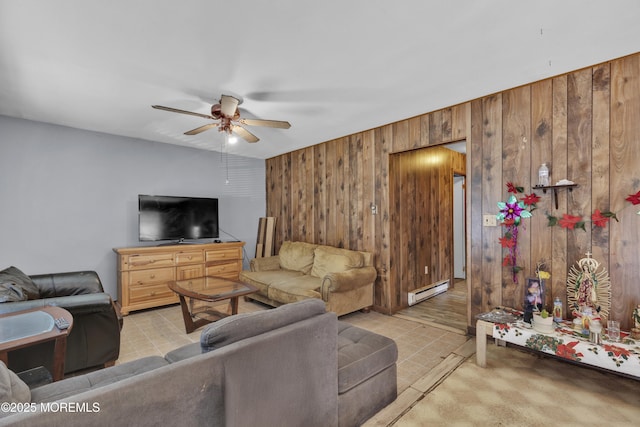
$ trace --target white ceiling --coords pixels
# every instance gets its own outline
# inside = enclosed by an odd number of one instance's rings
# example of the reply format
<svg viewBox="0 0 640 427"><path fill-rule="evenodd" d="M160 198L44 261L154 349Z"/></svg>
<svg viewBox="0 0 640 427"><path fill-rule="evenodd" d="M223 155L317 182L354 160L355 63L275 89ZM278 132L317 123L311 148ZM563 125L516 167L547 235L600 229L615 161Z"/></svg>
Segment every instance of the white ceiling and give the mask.
<svg viewBox="0 0 640 427"><path fill-rule="evenodd" d="M460 103L492 93L640 51L640 3L636 0L534 0L400 0L393 2L377 0L271 1L167 0L0 0L0 114L153 141L220 151L224 137L214 129L192 137L182 133L207 123L206 119L151 109L153 103L207 114L221 93L240 96L243 117L290 121L291 129L250 128L262 140L255 145L241 141L227 149L232 153L261 159Z"/></svg>

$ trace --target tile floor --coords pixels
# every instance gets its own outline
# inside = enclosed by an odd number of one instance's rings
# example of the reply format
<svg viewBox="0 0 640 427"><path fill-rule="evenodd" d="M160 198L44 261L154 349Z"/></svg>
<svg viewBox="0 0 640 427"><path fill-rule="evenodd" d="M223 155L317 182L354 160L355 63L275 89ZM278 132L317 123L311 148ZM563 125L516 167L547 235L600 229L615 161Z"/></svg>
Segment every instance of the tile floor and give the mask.
<svg viewBox="0 0 640 427"><path fill-rule="evenodd" d="M373 312L365 313L358 312L343 316L339 319L394 339L398 346L398 393L402 392L446 358L451 352L470 338L465 335L414 321ZM124 317L121 341L121 351L117 364L152 355L163 355L176 348L199 340L201 328L189 334L185 333L184 325L179 305L169 307L133 312ZM240 313L262 310L267 306L253 302L240 301L239 308Z"/></svg>

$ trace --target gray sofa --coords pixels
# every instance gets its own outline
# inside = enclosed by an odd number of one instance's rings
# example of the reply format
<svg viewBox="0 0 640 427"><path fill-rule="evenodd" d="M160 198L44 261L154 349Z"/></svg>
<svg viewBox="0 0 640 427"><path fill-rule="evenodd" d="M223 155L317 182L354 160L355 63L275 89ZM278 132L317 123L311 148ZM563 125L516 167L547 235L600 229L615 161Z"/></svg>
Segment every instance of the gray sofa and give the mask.
<svg viewBox="0 0 640 427"><path fill-rule="evenodd" d="M396 398L396 370L397 348L393 340L338 321L335 313L326 312L321 300L307 300L270 310L232 316L207 326L202 332L200 343L184 346L169 353L163 358L158 356L141 359L36 388L30 391L29 401L37 404L49 402L69 402L87 410L6 414L0 421L0 425L49 426L123 425L248 426L358 426ZM10 401L25 391L12 384L3 388L15 391L14 396L2 396L3 400Z"/></svg>

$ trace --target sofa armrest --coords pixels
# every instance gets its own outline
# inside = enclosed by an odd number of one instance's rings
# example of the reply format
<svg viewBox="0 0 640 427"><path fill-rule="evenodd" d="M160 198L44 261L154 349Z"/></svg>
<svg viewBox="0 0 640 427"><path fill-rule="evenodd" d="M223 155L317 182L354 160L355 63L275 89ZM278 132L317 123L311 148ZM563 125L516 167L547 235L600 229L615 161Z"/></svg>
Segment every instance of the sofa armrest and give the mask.
<svg viewBox="0 0 640 427"><path fill-rule="evenodd" d="M279 256L275 256L260 258L253 258L250 262L250 267L251 271L267 271L280 270L280 263Z"/></svg>
<svg viewBox="0 0 640 427"><path fill-rule="evenodd" d="M99 293L104 292L102 284L98 275L95 271L77 271L75 272L56 273L50 274L34 275L30 277L39 289L41 298L61 297L65 296L86 294Z"/></svg>
<svg viewBox="0 0 640 427"><path fill-rule="evenodd" d="M356 289L365 286L373 284L378 273L374 267L363 267L348 270L343 272L333 273L329 273L323 278L321 287L322 297L327 302L329 293L336 292L344 292Z"/></svg>

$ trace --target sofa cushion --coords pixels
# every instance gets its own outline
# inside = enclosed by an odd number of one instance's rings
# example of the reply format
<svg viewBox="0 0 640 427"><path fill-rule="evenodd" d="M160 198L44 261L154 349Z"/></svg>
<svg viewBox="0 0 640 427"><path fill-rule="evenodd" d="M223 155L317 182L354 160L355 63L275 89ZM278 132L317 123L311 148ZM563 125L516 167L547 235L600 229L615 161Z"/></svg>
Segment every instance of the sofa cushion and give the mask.
<svg viewBox="0 0 640 427"><path fill-rule="evenodd" d="M0 271L0 302L8 302L23 301L29 299L38 299L40 295L38 287L33 282L30 277L14 266L12 266Z"/></svg>
<svg viewBox="0 0 640 427"><path fill-rule="evenodd" d="M320 289L322 279L308 275L302 275L302 276L278 282L272 283L268 290L267 295L269 299L286 304L313 298L322 299Z"/></svg>
<svg viewBox="0 0 640 427"><path fill-rule="evenodd" d="M241 282L253 285L258 288L258 292L264 295L268 295L268 290L271 285L284 282L289 280L298 278L304 276L303 272L288 270L272 270L252 272L250 271L244 270L240 272L239 279Z"/></svg>
<svg viewBox="0 0 640 427"><path fill-rule="evenodd" d="M316 299L310 299L296 303L284 305L275 309L242 314L230 316L206 326L201 335L200 342L203 352L208 352L242 340L318 315L325 313L325 306L323 301Z"/></svg>
<svg viewBox="0 0 640 427"><path fill-rule="evenodd" d="M29 387L12 371L8 369L4 362L0 361L0 402L21 403L31 403L31 393Z"/></svg>
<svg viewBox="0 0 640 427"><path fill-rule="evenodd" d="M338 389L339 395L349 390L397 362L397 346L393 340L389 338L351 325L345 322L338 321Z"/></svg>
<svg viewBox="0 0 640 427"><path fill-rule="evenodd" d="M314 251L318 245L304 242L294 242L286 241L280 246L279 255L280 265L282 269L298 271L308 275L314 263Z"/></svg>
<svg viewBox="0 0 640 427"><path fill-rule="evenodd" d="M359 268L363 266L363 258L361 253L355 251L327 246L318 246L315 250L313 266L311 270L311 275L317 277L321 278L330 273L342 272L354 268Z"/></svg>
<svg viewBox="0 0 640 427"><path fill-rule="evenodd" d="M83 375L72 377L36 388L32 390L32 402L50 402L72 396L93 389L101 387L165 366L169 364L163 357L157 356L150 356L96 371Z"/></svg>

